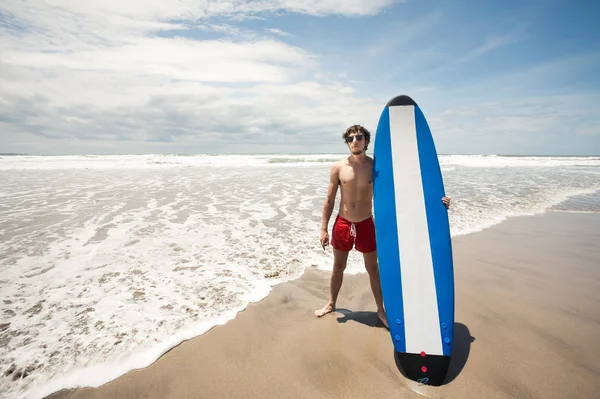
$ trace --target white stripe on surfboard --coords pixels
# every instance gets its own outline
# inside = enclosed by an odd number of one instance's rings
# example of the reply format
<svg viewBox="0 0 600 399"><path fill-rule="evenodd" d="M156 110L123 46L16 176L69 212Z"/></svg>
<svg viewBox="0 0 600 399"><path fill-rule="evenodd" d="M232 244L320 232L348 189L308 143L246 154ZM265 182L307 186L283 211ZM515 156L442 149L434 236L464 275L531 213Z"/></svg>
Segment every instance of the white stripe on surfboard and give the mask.
<svg viewBox="0 0 600 399"><path fill-rule="evenodd" d="M395 192L395 199L403 299L406 352L411 353L425 352L432 355L443 355L443 351L440 330L437 300L426 213L419 160L414 112L414 106L390 106L389 110L391 146Z"/></svg>

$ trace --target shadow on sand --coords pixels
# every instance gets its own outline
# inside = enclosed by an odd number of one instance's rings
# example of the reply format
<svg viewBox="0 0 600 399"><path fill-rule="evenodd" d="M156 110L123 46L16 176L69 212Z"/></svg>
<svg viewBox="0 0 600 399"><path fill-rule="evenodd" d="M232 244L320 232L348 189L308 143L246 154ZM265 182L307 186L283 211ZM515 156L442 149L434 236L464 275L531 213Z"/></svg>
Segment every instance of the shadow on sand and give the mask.
<svg viewBox="0 0 600 399"><path fill-rule="evenodd" d="M379 319L376 312L372 311L352 311L348 309L342 308L336 308L335 312L343 314L343 316L337 318L338 323L345 323L349 321L354 321L365 325L371 327L377 327L386 328L383 324Z"/></svg>
<svg viewBox="0 0 600 399"><path fill-rule="evenodd" d="M452 354L446 375L441 385L447 384L451 382L458 376L465 366L469 356L471 344L475 341L475 337L472 336L467 326L460 323L454 323L454 345ZM343 308L337 308L335 311L343 315L337 318L338 323L344 323L351 321L360 323L370 327L386 328L380 321L375 311L353 311ZM409 378L403 368L399 361L398 354L394 351L395 361L399 371L405 378Z"/></svg>

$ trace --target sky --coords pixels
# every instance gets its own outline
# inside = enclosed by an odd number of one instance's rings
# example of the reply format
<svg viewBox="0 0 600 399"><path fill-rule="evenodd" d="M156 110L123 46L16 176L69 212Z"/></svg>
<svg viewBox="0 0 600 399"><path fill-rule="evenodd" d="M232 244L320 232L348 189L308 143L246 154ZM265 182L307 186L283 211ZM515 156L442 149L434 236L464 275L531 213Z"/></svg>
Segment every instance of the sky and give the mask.
<svg viewBox="0 0 600 399"><path fill-rule="evenodd" d="M0 0L0 153L24 153L40 155L87 154L196 153L347 153L341 136L349 125L361 124L371 131L375 141L377 122L387 101L403 93L414 98L427 118L439 154L600 155L600 43L600 2L543 0L220 0Z"/></svg>

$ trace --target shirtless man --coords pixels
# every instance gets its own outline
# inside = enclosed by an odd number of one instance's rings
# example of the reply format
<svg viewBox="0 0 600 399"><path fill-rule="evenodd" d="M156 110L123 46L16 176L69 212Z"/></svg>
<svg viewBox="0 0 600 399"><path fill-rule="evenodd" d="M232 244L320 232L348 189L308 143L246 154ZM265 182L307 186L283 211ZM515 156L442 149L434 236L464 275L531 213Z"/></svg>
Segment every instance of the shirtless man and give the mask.
<svg viewBox="0 0 600 399"><path fill-rule="evenodd" d="M331 215L333 211L338 187L341 192L341 203L332 230L331 244L333 248L334 258L333 270L330 281L330 298L327 304L314 312L316 316L320 317L335 310L338 294L342 284L344 271L346 267L349 251L354 247L363 254L365 267L370 279L370 285L375 299L378 317L384 325L388 326L383 304L377 258L374 221L372 215L372 198L373 192L372 175L373 159L365 154L370 140L370 131L359 125L354 125L347 129L343 136L350 150L350 156L334 164L331 169L329 185L323 208L322 221L320 240L323 250L329 243L328 226ZM445 197L441 200L448 209L451 198Z"/></svg>

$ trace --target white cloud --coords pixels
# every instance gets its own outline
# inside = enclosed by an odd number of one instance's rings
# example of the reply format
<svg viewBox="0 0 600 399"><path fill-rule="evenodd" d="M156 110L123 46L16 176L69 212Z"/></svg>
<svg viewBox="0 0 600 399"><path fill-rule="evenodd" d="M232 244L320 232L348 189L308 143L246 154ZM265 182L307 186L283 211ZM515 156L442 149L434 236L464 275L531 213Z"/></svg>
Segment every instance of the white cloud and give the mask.
<svg viewBox="0 0 600 399"><path fill-rule="evenodd" d="M262 41L242 44L224 41L198 41L180 38L140 38L123 45L60 53L8 51L4 55L13 65L24 66L34 66L38 68L67 68L77 71L83 70L105 72L131 72L140 75L158 75L167 76L173 79L187 79L199 81L225 81L229 82L276 81L281 82L286 80L293 71L286 71L286 65L310 67L315 65L308 54L299 49L274 41Z"/></svg>
<svg viewBox="0 0 600 399"><path fill-rule="evenodd" d="M55 0L50 3L42 0L26 0L18 2L11 2L2 5L3 10L12 14L21 20L34 24L51 15L64 17L68 15L74 16L82 22L88 22L93 19L123 26L140 26L140 21L155 23L159 21L195 21L217 16L231 16L239 14L256 14L264 12L293 12L319 16L334 14L350 16L373 15L399 1L397 0L229 0L131 0L127 1L117 0L100 0L90 1L68 0Z"/></svg>
<svg viewBox="0 0 600 399"><path fill-rule="evenodd" d="M373 100L354 98L354 88L338 83L314 82L312 77L322 75L317 56L285 43L257 35L243 35L235 25L213 22L211 18L217 16L252 17L264 12L299 12L314 15L339 14L359 16L373 14L394 2L386 0L323 1L281 0L216 2L212 1L120 1L112 0L89 2L58 0L52 2L31 1L2 3L0 10L6 17L0 29L0 144L5 151L42 153L91 152L190 151L242 151L261 141L289 144L291 148L307 147L292 135L297 132L316 140L333 131L330 142L335 142L345 125L360 121L365 109L375 106ZM195 40L190 37L165 37L159 33L176 29L184 31L194 29L225 33L235 38L215 40Z"/></svg>
<svg viewBox="0 0 600 399"><path fill-rule="evenodd" d="M387 28L384 34L374 43L370 43L365 52L367 57L374 58L380 57L390 53L400 51L403 46L429 31L439 22L443 14L441 10L436 10L423 16L415 18L407 18L407 20L399 23L395 23Z"/></svg>
<svg viewBox="0 0 600 399"><path fill-rule="evenodd" d="M559 93L553 95L533 96L518 99L508 98L498 101L485 101L479 104L453 106L438 114L429 118L429 123L439 145L451 153L505 153L570 155L591 153L600 154L600 118L594 111L594 106L600 99L600 92L575 94Z"/></svg>
<svg viewBox="0 0 600 399"><path fill-rule="evenodd" d="M284 37L287 37L292 36L289 33L276 28L269 28L265 30L276 35Z"/></svg>
<svg viewBox="0 0 600 399"><path fill-rule="evenodd" d="M319 16L333 14L352 16L374 15L395 3L406 1L404 0L331 0L267 0L265 1L258 1L255 7L258 8L263 7L269 10L285 10Z"/></svg>
<svg viewBox="0 0 600 399"><path fill-rule="evenodd" d="M517 26L510 31L505 33L487 37L484 39L484 43L473 49L464 56L460 58L460 62L466 62L496 49L511 45L527 39L529 37L526 31L526 27L524 24Z"/></svg>

